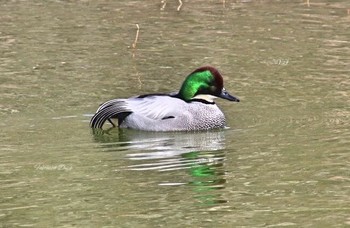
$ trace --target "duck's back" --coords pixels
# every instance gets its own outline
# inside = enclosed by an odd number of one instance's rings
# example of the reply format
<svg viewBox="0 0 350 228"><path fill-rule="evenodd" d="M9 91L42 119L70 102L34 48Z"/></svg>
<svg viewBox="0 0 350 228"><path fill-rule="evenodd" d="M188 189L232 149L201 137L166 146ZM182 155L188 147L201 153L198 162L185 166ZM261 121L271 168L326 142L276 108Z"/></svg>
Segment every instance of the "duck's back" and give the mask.
<svg viewBox="0 0 350 228"><path fill-rule="evenodd" d="M216 128L221 128L225 127L225 117L215 103L211 103L198 101L194 101L186 102L176 97L165 95L154 95L156 96L137 97L124 100L126 109L132 112L131 114L127 116L119 127L150 131L181 131L206 130Z"/></svg>

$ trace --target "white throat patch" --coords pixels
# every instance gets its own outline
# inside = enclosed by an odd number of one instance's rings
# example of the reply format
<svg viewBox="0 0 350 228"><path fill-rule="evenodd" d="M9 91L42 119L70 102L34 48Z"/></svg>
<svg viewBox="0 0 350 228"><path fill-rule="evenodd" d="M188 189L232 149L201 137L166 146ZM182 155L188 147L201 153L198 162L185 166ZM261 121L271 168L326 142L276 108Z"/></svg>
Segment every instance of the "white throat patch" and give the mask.
<svg viewBox="0 0 350 228"><path fill-rule="evenodd" d="M212 95L206 94L200 94L196 96L191 99L201 99L211 103L213 103L215 98L217 98L217 97Z"/></svg>

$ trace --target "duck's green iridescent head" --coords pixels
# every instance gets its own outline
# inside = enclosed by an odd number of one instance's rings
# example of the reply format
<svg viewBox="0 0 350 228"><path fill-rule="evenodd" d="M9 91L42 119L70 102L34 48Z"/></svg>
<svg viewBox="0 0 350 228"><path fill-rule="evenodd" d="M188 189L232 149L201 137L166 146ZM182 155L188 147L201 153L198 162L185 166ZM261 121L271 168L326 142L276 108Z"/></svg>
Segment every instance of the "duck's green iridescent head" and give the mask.
<svg viewBox="0 0 350 228"><path fill-rule="evenodd" d="M223 79L221 75L218 70L213 67L209 66L204 66L199 68L194 71L189 75L187 77L183 83L179 92L179 97L185 101L189 101L195 99L203 99L213 103L213 98L218 97L232 101L239 102L239 99L231 95L224 89L223 84Z"/></svg>

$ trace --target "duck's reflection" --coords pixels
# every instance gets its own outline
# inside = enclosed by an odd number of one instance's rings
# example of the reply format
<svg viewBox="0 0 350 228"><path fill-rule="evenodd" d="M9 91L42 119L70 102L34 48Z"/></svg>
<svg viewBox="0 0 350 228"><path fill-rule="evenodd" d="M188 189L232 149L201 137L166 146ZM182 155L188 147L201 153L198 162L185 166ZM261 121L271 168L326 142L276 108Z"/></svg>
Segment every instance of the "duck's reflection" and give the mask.
<svg viewBox="0 0 350 228"><path fill-rule="evenodd" d="M108 150L119 150L128 151L126 157L134 163L127 166L127 170L142 171L154 170L162 172L181 170L188 170L189 176L185 181L180 181L163 180L158 185L167 186L185 185L192 186L198 201L205 204L215 204L227 202L221 198L218 190L225 188L226 181L225 176L225 131L185 132L157 133L159 132L146 132L118 129L112 129L108 131L95 130L93 135L96 141L100 142L102 147Z"/></svg>

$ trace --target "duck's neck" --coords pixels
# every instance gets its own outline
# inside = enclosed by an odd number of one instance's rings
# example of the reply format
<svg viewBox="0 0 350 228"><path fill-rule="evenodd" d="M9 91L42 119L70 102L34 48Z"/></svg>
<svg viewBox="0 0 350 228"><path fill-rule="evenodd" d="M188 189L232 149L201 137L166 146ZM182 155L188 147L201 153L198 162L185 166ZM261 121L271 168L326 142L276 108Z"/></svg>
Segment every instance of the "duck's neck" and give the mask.
<svg viewBox="0 0 350 228"><path fill-rule="evenodd" d="M182 85L178 95L180 98L186 101L190 101L191 99L195 97L198 91L203 90L209 89L209 85L211 81L213 78L211 73L208 69L207 71L195 72L189 75L185 80Z"/></svg>

